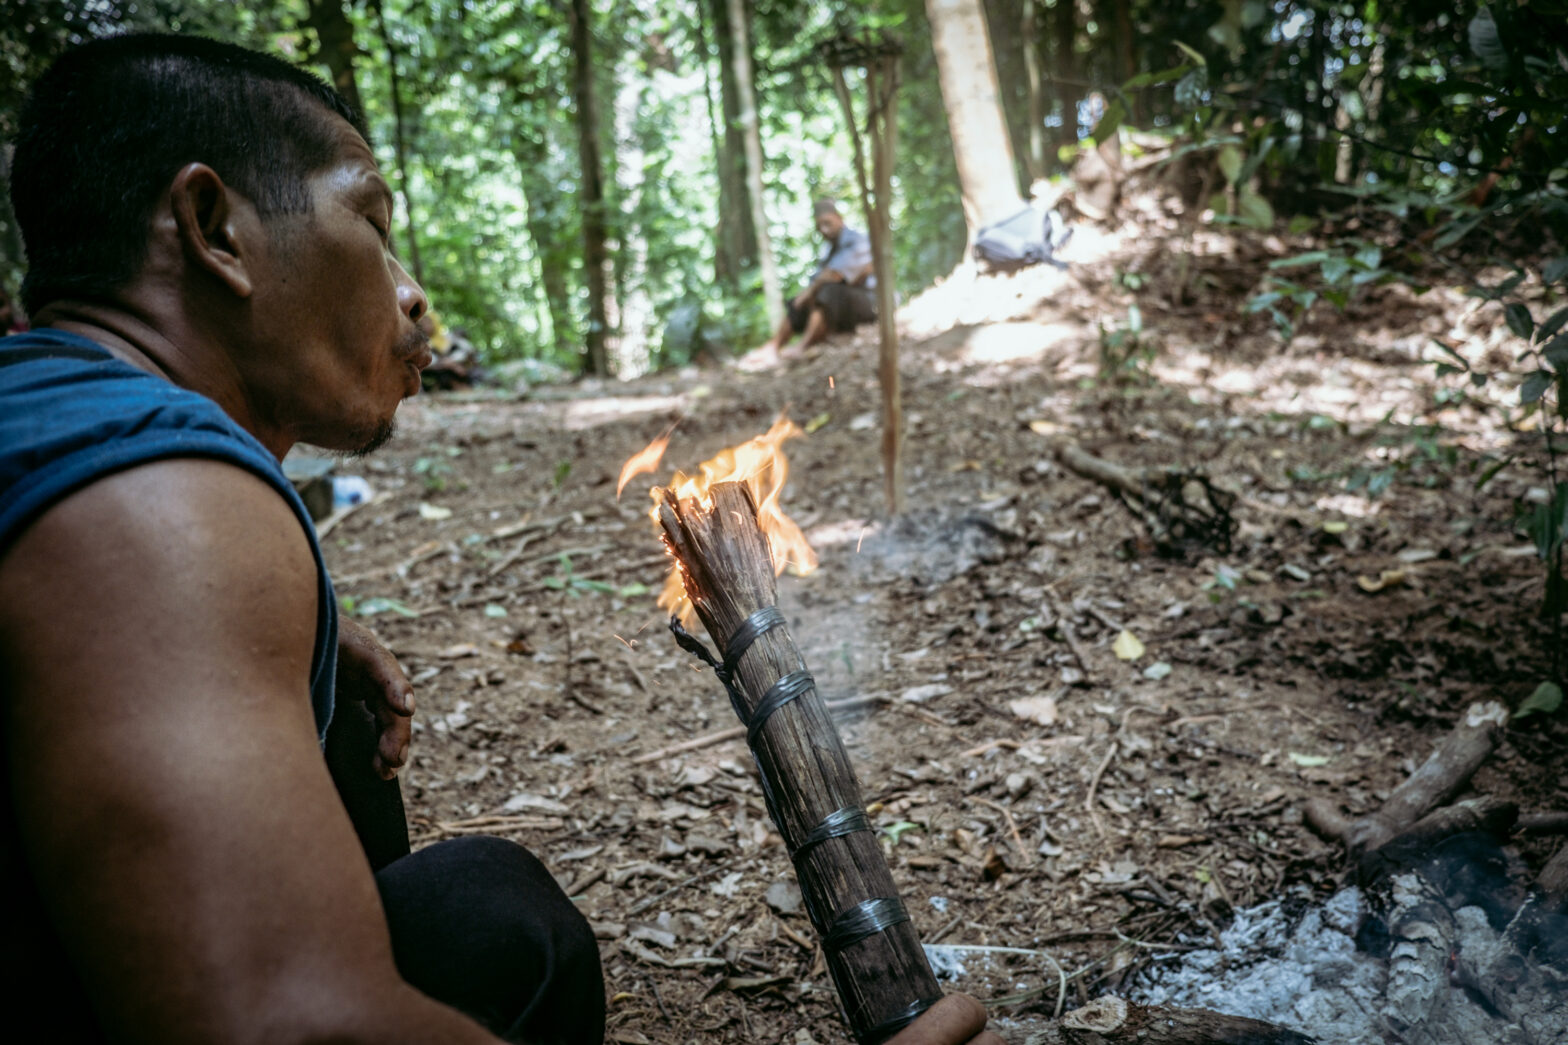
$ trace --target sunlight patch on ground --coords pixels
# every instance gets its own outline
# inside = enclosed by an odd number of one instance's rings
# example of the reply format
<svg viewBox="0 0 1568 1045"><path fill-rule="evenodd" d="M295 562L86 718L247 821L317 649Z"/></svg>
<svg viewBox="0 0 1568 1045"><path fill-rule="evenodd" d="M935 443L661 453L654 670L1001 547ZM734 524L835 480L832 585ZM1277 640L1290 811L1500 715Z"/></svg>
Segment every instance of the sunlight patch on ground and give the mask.
<svg viewBox="0 0 1568 1045"><path fill-rule="evenodd" d="M1075 282L1072 266L1099 262L1123 250L1121 236L1090 225L1075 225L1073 238L1063 251L1061 259L1070 267L1064 270L1051 265L1038 265L1007 274L981 275L972 262L962 265L948 277L911 299L900 311L899 320L907 335L920 340L962 324L995 323L1032 318L1041 305L1058 297Z"/></svg>
<svg viewBox="0 0 1568 1045"><path fill-rule="evenodd" d="M1363 496L1351 494L1336 494L1319 498L1313 503L1317 509L1328 514L1336 514L1356 518L1370 518L1380 514L1384 506L1382 502L1371 500Z"/></svg>
<svg viewBox="0 0 1568 1045"><path fill-rule="evenodd" d="M876 535L881 528L871 520L854 518L848 518L841 521L826 523L810 528L806 533L807 539L814 549L846 544L857 545L865 538Z"/></svg>
<svg viewBox="0 0 1568 1045"><path fill-rule="evenodd" d="M693 398L689 395L659 395L655 396L610 396L578 400L562 404L562 425L566 430L577 431L629 418L688 409Z"/></svg>
<svg viewBox="0 0 1568 1045"><path fill-rule="evenodd" d="M1040 359L1045 353L1082 333L1080 325L1068 322L1038 323L1009 322L995 324L974 330L967 339L958 357L961 362L980 365L1031 361Z"/></svg>

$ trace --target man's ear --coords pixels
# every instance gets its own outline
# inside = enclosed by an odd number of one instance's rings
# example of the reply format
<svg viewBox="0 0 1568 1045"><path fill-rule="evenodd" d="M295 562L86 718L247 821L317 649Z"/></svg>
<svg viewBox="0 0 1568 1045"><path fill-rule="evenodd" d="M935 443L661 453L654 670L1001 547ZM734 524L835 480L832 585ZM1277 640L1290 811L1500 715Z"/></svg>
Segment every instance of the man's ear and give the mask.
<svg viewBox="0 0 1568 1045"><path fill-rule="evenodd" d="M253 274L248 270L251 257L242 225L255 224L255 212L244 199L233 192L213 169L202 163L190 163L177 173L171 186L171 207L180 244L189 262L215 276L238 297L248 298L253 290Z"/></svg>

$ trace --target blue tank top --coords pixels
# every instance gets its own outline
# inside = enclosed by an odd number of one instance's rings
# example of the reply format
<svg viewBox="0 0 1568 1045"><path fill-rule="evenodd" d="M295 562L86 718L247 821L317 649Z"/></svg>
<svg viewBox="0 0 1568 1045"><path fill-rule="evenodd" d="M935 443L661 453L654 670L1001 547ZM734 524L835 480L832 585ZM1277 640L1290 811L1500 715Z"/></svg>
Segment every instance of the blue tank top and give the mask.
<svg viewBox="0 0 1568 1045"><path fill-rule="evenodd" d="M90 340L61 331L41 329L0 339L0 554L47 508L77 490L111 473L164 458L195 457L221 460L247 470L272 486L294 511L309 541L318 573L318 611L310 693L319 738L324 738L333 710L338 628L335 598L309 513L270 452L211 400L124 363Z"/></svg>

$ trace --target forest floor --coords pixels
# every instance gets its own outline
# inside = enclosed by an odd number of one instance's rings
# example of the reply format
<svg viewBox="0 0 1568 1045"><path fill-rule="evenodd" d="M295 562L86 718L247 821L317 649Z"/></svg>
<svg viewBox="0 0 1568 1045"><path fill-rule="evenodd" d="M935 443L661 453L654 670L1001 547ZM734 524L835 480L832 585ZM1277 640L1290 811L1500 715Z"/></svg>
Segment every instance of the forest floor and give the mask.
<svg viewBox="0 0 1568 1045"><path fill-rule="evenodd" d="M1302 825L1302 802L1323 795L1360 815L1387 797L1475 699L1518 705L1546 675L1541 563L1514 524L1514 503L1545 479L1511 464L1478 493L1474 478L1486 461L1540 434L1510 431L1477 405L1438 407L1431 338L1506 368L1501 311L1447 288L1372 287L1343 314L1320 306L1285 345L1265 317L1242 309L1267 261L1306 247L1265 235L1200 230L1189 240L1152 197L1116 229L1081 226L1062 270L951 279L901 312L909 511L891 523L882 508L874 330L834 341L813 357L759 375L718 368L534 389L524 397L441 393L405 403L399 437L379 456L338 468L365 473L377 496L336 524L323 544L340 596L398 653L420 696L413 757L402 783L417 844L476 830L505 834L537 852L579 903L601 938L613 1042L846 1042L834 993L740 738L649 760L650 753L735 726L720 685L674 644L653 601L667 561L647 515L649 482L762 432L783 409L812 432L787 444L792 474L783 502L822 556L815 574L780 578L781 603L826 699L864 698L840 724L910 913L924 938L965 960L950 986L991 1001L1010 1040L1055 1009L1059 966L1071 976L1067 1003L1134 984L1148 964L1225 925L1231 912L1288 893L1326 898L1342 881L1343 857ZM1063 469L1055 454L1068 441L1122 465L1199 465L1237 497L1234 547L1168 559L1152 553L1132 515L1104 489ZM1517 720L1473 786L1531 810L1568 809L1562 754L1568 731L1562 715ZM621 463L680 419L662 472L614 492ZM1101 329L1124 329L1135 301L1144 329L1130 359L1103 358ZM1112 651L1124 629L1145 647L1134 661ZM1518 852L1532 869L1549 856L1548 839Z"/></svg>

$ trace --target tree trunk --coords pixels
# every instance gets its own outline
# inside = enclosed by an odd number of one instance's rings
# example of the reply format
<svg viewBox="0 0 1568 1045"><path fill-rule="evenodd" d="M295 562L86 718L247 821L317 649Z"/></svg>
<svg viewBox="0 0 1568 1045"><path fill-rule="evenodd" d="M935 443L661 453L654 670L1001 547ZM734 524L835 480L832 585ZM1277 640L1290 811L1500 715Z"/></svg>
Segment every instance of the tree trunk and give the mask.
<svg viewBox="0 0 1568 1045"><path fill-rule="evenodd" d="M553 215L559 205L558 193L547 172L550 161L550 147L541 130L537 136L514 131L513 149L520 173L520 184L526 201L527 225L540 271L540 281L551 326L551 341L558 356L563 359L572 357L578 350L576 324L573 318L570 287L567 278L567 264L562 262L564 231Z"/></svg>
<svg viewBox="0 0 1568 1045"><path fill-rule="evenodd" d="M608 325L607 239L602 171L598 141L598 121L593 86L590 11L589 0L571 0L569 9L571 41L574 63L574 99L576 104L581 172L580 198L586 280L589 293L589 320L585 338L588 370L595 375L607 376L609 371L606 344Z"/></svg>
<svg viewBox="0 0 1568 1045"><path fill-rule="evenodd" d="M379 31L387 54L391 99L394 115L394 135L398 174L398 184L408 222L407 229L408 257L412 274L416 282L424 286L424 277L416 232L415 214L408 187L408 163L404 114L402 101L397 52L387 29L381 0L372 0Z"/></svg>
<svg viewBox="0 0 1568 1045"><path fill-rule="evenodd" d="M763 196L762 159L759 119L754 97L751 49L743 0L728 0L735 77L740 108L738 122L743 133L747 174L746 185L756 242L756 256L760 266L770 331L778 328L784 316L782 293L768 229Z"/></svg>
<svg viewBox="0 0 1568 1045"><path fill-rule="evenodd" d="M363 114L364 110L354 73L354 60L361 53L353 39L353 26L347 17L343 0L308 0L308 16L303 24L315 31L318 41L317 58L327 67L333 85L356 112Z"/></svg>
<svg viewBox="0 0 1568 1045"><path fill-rule="evenodd" d="M1116 70L1118 83L1125 83L1137 73L1134 32L1130 0L1113 0L1113 6ZM1144 122L1147 91L1134 92L1131 116L1138 122Z"/></svg>
<svg viewBox="0 0 1568 1045"><path fill-rule="evenodd" d="M998 96L1009 135L1009 142L1015 161L1024 160L1023 164L1015 169L1015 178L1028 179L1027 160L1029 153L1029 39L1019 32L1028 0L981 0L981 8L985 18L988 38L993 45L993 58L998 84Z"/></svg>
<svg viewBox="0 0 1568 1045"><path fill-rule="evenodd" d="M971 241L980 228L1011 215L1022 207L1006 125L1001 106L991 46L979 0L926 0L942 96L947 110L965 214Z"/></svg>
<svg viewBox="0 0 1568 1045"><path fill-rule="evenodd" d="M720 97L722 116L722 146L718 159L720 202L718 236L720 243L721 281L733 290L739 290L745 272L758 258L757 229L751 209L747 204L748 169L745 138L741 122L741 89L736 79L735 38L729 0L707 0L712 18L719 60Z"/></svg>
<svg viewBox="0 0 1568 1045"><path fill-rule="evenodd" d="M704 96L710 125L712 168L719 173L718 229L715 239L714 265L716 282L732 292L739 290L738 277L742 267L739 262L740 244L733 241L736 226L727 218L734 205L730 195L733 187L724 175L723 122L719 114L719 107L714 101L712 77L709 59L710 49L707 31L707 18L702 4L698 3L696 12L704 86Z"/></svg>
<svg viewBox="0 0 1568 1045"><path fill-rule="evenodd" d="M1079 126L1078 109L1082 96L1082 87L1076 82L1079 78L1075 49L1077 29L1076 0L1055 0L1053 27L1056 94L1061 108L1062 126L1059 139L1063 145L1077 144Z"/></svg>
<svg viewBox="0 0 1568 1045"><path fill-rule="evenodd" d="M1027 84L1027 112L1028 116L1026 168L1031 183L1046 177L1044 120L1045 110L1041 64L1040 0L1024 0L1021 14L1020 27Z"/></svg>

